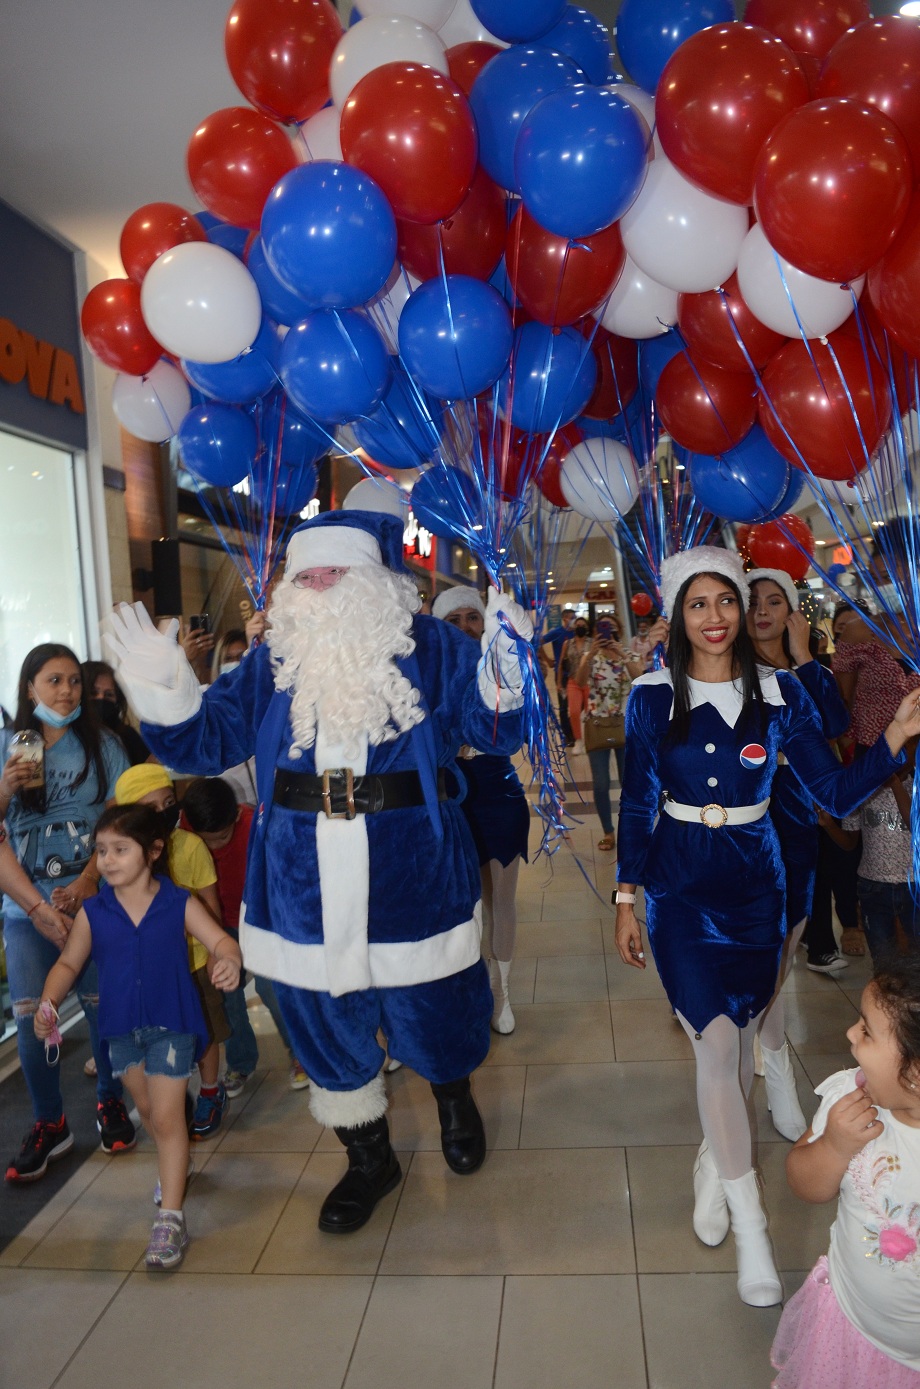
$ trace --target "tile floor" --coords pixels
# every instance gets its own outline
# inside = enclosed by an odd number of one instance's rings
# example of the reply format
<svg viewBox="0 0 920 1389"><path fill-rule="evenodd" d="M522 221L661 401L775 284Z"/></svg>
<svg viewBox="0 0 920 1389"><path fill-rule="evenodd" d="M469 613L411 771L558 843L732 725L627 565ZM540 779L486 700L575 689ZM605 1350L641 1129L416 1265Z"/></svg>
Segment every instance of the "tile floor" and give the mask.
<svg viewBox="0 0 920 1389"><path fill-rule="evenodd" d="M672 1018L653 967L642 974L622 967L613 949L612 921L572 858L559 854L552 873L542 860L521 873L518 953L513 980L516 1033L495 1042L474 1083L492 1145L485 1167L470 1180L450 1174L440 1157L435 1107L425 1083L405 1070L390 1076L392 1134L406 1176L362 1231L349 1239L322 1236L315 1227L318 1204L344 1168L339 1143L310 1118L305 1094L289 1092L284 1054L263 1009L252 1010L263 1043L260 1070L236 1101L220 1139L197 1148L187 1211L193 1242L181 1272L149 1276L141 1263L150 1221L156 1157L148 1139L124 1159L94 1155L0 1257L0 1389L96 1389L118 1364L133 1389L162 1389L165 1384L224 1389L255 1383L315 1389L764 1389L770 1382L768 1352L779 1311L747 1309L736 1297L731 1240L715 1251L699 1244L691 1232L691 1163L700 1139L689 1045ZM855 960L838 982L807 972L800 956L787 989L788 1028L803 1107L813 1113L812 1085L849 1060L844 1037L867 966ZM826 1246L833 1207L804 1207L788 1193L782 1172L787 1144L772 1130L759 1080L754 1103L772 1231L788 1295ZM606 902L614 879L610 855L595 853L597 819L586 810L572 840Z"/></svg>

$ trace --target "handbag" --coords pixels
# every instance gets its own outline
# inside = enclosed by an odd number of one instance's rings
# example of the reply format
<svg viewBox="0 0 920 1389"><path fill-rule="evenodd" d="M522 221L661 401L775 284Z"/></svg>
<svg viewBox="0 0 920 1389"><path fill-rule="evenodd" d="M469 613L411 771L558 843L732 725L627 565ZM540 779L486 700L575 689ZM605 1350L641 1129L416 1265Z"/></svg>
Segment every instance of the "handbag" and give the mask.
<svg viewBox="0 0 920 1389"><path fill-rule="evenodd" d="M625 715L621 712L605 715L590 714L583 717L583 741L587 752L604 748L611 749L625 747Z"/></svg>

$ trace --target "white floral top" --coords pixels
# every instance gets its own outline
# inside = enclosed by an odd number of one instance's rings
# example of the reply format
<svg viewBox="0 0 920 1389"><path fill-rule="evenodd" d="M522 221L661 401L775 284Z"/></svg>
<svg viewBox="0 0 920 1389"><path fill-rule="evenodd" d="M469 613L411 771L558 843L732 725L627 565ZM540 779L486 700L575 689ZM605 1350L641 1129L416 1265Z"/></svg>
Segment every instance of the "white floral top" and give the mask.
<svg viewBox="0 0 920 1389"><path fill-rule="evenodd" d="M602 717L624 712L632 680L624 665L596 653L591 662L587 710L589 714Z"/></svg>
<svg viewBox="0 0 920 1389"><path fill-rule="evenodd" d="M903 1124L884 1108L877 1109L885 1131L854 1156L843 1179L828 1257L830 1282L842 1311L865 1337L890 1357L920 1371L920 1130ZM823 1134L831 1106L856 1088L856 1069L835 1073L816 1089L822 1100L811 1127L816 1137Z"/></svg>

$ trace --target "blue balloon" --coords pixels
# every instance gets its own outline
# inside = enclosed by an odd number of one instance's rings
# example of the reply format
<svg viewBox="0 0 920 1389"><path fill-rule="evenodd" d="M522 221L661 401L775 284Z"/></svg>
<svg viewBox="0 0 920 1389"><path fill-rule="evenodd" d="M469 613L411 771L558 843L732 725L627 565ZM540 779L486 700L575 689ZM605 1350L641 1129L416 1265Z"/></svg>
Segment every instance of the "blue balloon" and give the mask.
<svg viewBox="0 0 920 1389"><path fill-rule="evenodd" d="M258 435L252 419L239 408L220 402L194 408L186 414L178 431L177 440L185 466L203 482L218 487L231 487L245 479L254 463L258 450Z"/></svg>
<svg viewBox="0 0 920 1389"><path fill-rule="evenodd" d="M615 80L617 75L607 27L587 10L568 3L559 21L539 38L539 46L552 49L573 59L592 83L602 85Z"/></svg>
<svg viewBox="0 0 920 1389"><path fill-rule="evenodd" d="M660 430L657 421L657 415L653 416L644 408L641 392L637 392L626 408L611 421L611 437L628 447L638 466L643 466L653 456L657 446Z"/></svg>
<svg viewBox="0 0 920 1389"><path fill-rule="evenodd" d="M247 264L248 268L258 287L265 313L277 322L286 326L292 326L306 316L312 306L307 301L284 286L269 266L261 239L257 237L252 245Z"/></svg>
<svg viewBox="0 0 920 1389"><path fill-rule="evenodd" d="M832 564L827 571L827 575L830 582L834 584L839 584L841 577L846 571L846 566L839 564Z"/></svg>
<svg viewBox="0 0 920 1389"><path fill-rule="evenodd" d="M412 293L402 311L399 324L399 349L406 366L420 386L434 396L447 400L469 399L489 389L507 367L513 340L513 328L509 308L497 290L477 279L459 274L427 280Z"/></svg>
<svg viewBox="0 0 920 1389"><path fill-rule="evenodd" d="M530 434L550 433L581 414L595 387L597 371L595 358L584 338L575 329L565 328L559 330L534 322L529 322L516 329L511 362L501 378L500 403L516 427Z"/></svg>
<svg viewBox="0 0 920 1389"><path fill-rule="evenodd" d="M514 153L515 179L529 213L545 228L561 236L576 238L593 235L609 226L628 209L640 191L648 167L644 135L637 113L627 101L610 89L583 85L550 93L531 109L521 126Z"/></svg>
<svg viewBox="0 0 920 1389"><path fill-rule="evenodd" d="M418 468L433 457L439 445L443 411L437 403L414 386L402 367L396 364L393 369L388 387L380 405L367 417L354 421L352 428L357 442L375 461L394 468Z"/></svg>
<svg viewBox="0 0 920 1389"><path fill-rule="evenodd" d="M514 149L523 121L534 105L550 93L576 85L582 77L573 60L550 50L532 47L512 47L495 56L485 65L473 84L470 101L478 127L480 160L490 177L502 187L518 191L514 168Z"/></svg>
<svg viewBox="0 0 920 1389"><path fill-rule="evenodd" d="M354 311L318 310L310 314L289 331L282 345L279 371L285 390L299 410L325 424L348 422L371 412L382 398L389 378L389 357L381 335L366 317Z"/></svg>
<svg viewBox="0 0 920 1389"><path fill-rule="evenodd" d="M473 524L477 524L481 511L480 497L473 481L468 475L449 465L438 464L421 474L414 485L410 497L410 506L418 523L441 539L469 541Z"/></svg>
<svg viewBox="0 0 920 1389"><path fill-rule="evenodd" d="M377 184L369 176L344 163L317 161L297 167L281 178L270 194L262 214L262 240L269 266L284 286L316 307L351 308L364 304L380 291L390 275L396 255L397 237L395 220L390 204Z"/></svg>
<svg viewBox="0 0 920 1389"><path fill-rule="evenodd" d="M671 327L667 331L655 337L643 340L639 343L639 369L641 386L649 399L653 398L656 394L660 377L666 365L683 350L682 337Z"/></svg>
<svg viewBox="0 0 920 1389"><path fill-rule="evenodd" d="M689 466L690 482L698 502L705 508L724 520L748 523L763 520L783 498L789 483L790 466L769 441L760 426L755 425L738 445L719 456L693 454Z"/></svg>
<svg viewBox="0 0 920 1389"><path fill-rule="evenodd" d="M282 467L276 470L270 461L262 461L254 479L254 503L264 513L269 511L273 504L276 517L287 517L295 515L304 509L315 494L317 483L317 470L313 464L306 463L293 468Z"/></svg>
<svg viewBox="0 0 920 1389"><path fill-rule="evenodd" d="M210 243L215 244L229 251L242 261L251 234L250 230L216 219L216 225L206 229L207 238Z"/></svg>
<svg viewBox="0 0 920 1389"><path fill-rule="evenodd" d="M803 471L791 465L789 480L786 491L780 501L770 513L767 519L772 520L784 515L797 503L805 487L806 478Z"/></svg>
<svg viewBox="0 0 920 1389"><path fill-rule="evenodd" d="M263 396L278 384L277 367L281 344L276 327L269 319L263 318L258 335L250 348L231 361L214 364L183 360L182 368L189 380L208 397L231 404L248 404Z"/></svg>
<svg viewBox="0 0 920 1389"><path fill-rule="evenodd" d="M471 0L471 6L475 14L490 33L510 44L517 44L539 38L560 20L566 8L565 0L513 0Z"/></svg>
<svg viewBox="0 0 920 1389"><path fill-rule="evenodd" d="M265 402L260 421L260 436L265 446L267 458L274 459L280 448L280 465L292 469L315 463L329 452L334 442L329 433L299 411L285 396L280 389Z"/></svg>
<svg viewBox="0 0 920 1389"><path fill-rule="evenodd" d="M732 0L623 0L616 22L615 35L619 55L633 81L649 93L654 93L663 70L669 59L679 46L693 34L712 25L733 22L736 17Z"/></svg>

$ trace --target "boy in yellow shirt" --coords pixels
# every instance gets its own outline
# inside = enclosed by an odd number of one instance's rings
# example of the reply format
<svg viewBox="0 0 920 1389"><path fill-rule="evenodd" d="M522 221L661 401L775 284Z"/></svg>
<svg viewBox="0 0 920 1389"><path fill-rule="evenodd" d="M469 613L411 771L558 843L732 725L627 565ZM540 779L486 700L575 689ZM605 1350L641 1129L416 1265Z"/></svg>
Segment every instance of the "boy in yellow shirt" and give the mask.
<svg viewBox="0 0 920 1389"><path fill-rule="evenodd" d="M130 768L119 777L115 787L115 800L118 805L141 803L149 805L161 814L168 832L167 855L169 874L174 883L194 894L220 923L221 915L216 872L210 852L198 835L177 827L179 812L174 785L165 768L148 762ZM188 936L189 966L200 996L211 1042L198 1063L201 1083L199 1097L189 1129L191 1140L200 1142L212 1137L220 1127L228 1101L226 1090L219 1078L220 1046L230 1035L223 999L211 982L208 971L209 953L200 942Z"/></svg>

